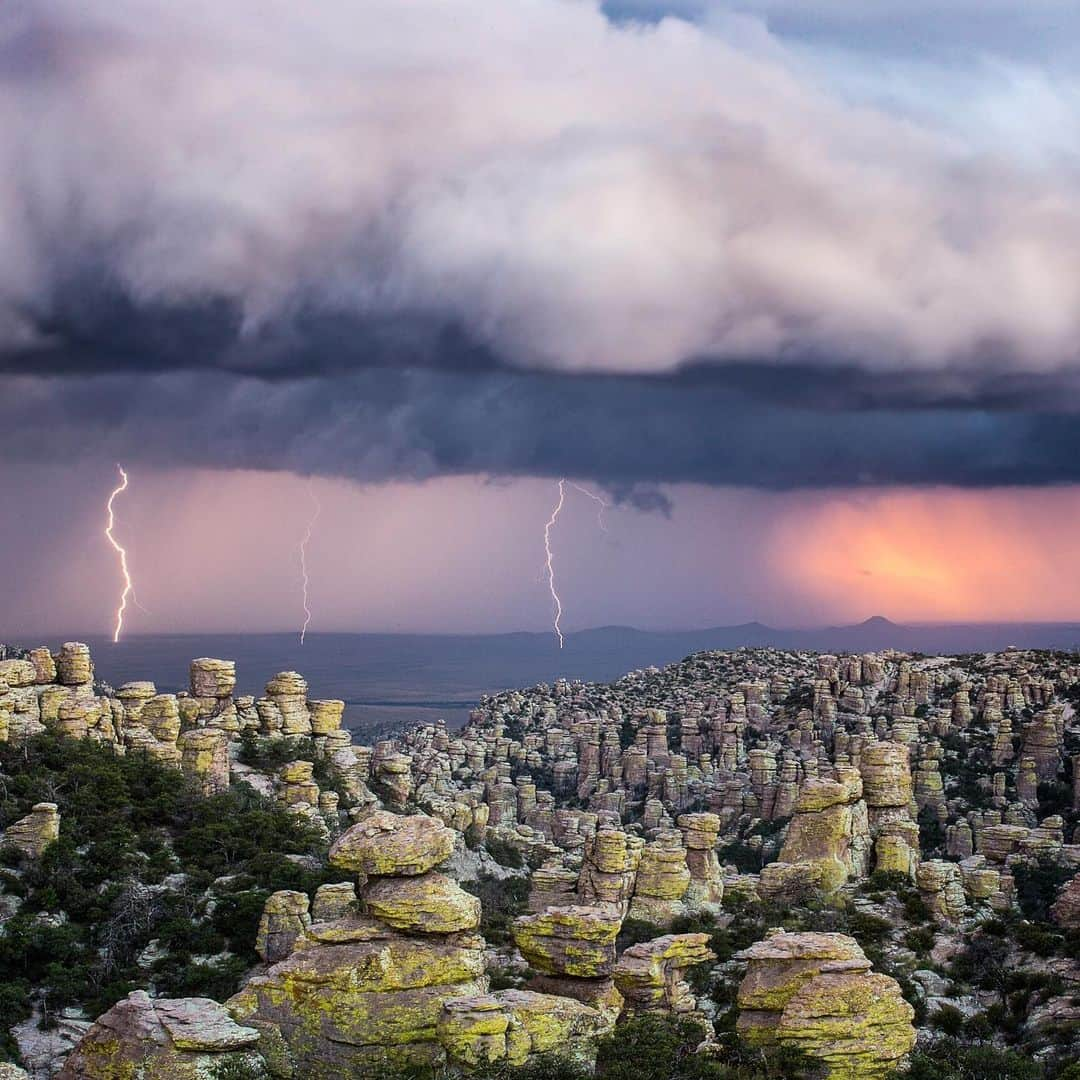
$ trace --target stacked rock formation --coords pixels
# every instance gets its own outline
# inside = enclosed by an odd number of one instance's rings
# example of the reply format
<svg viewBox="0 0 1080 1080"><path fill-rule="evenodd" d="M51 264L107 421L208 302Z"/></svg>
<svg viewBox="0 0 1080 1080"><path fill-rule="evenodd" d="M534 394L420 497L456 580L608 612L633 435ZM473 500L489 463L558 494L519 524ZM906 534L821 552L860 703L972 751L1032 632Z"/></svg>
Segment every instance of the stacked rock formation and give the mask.
<svg viewBox="0 0 1080 1080"><path fill-rule="evenodd" d="M863 784L863 796L867 806L869 831L874 843L874 869L899 872L913 878L919 859L919 828L910 811L915 800L909 760L910 752L905 744L893 742L875 742L861 747L859 766Z"/></svg>
<svg viewBox="0 0 1080 1080"><path fill-rule="evenodd" d="M515 943L528 964L539 973L530 988L547 993L573 998L611 1015L612 1019L618 1015L622 1003L612 977L616 959L615 941L622 923L621 913L609 906L569 906L549 907L540 913L520 917L513 923L512 932Z"/></svg>
<svg viewBox="0 0 1080 1080"><path fill-rule="evenodd" d="M264 1053L280 1062L285 1075L318 1078L387 1061L399 1063L437 1061L443 1054L437 1031L443 1001L485 992L483 939L473 933L480 920L479 902L433 868L453 853L454 833L440 822L422 815L402 817L379 810L344 832L331 849L331 864L358 875L364 914L349 913L304 927L289 955L256 976L226 1004L235 1019L262 1032Z"/></svg>
<svg viewBox="0 0 1080 1080"><path fill-rule="evenodd" d="M874 1080L888 1076L915 1044L916 1034L912 1023L914 1012L894 979L871 971L871 965L854 939L838 934L771 932L767 937L740 954L749 966L738 990L738 1031L753 1044L779 1044L797 1047L823 1064L828 1080Z"/></svg>
<svg viewBox="0 0 1080 1080"><path fill-rule="evenodd" d="M778 861L767 866L761 875L762 894L771 897L793 897L810 888L832 893L851 878L866 876L869 858L870 836L866 804L862 800L862 780L857 770L847 766L837 766L837 779L811 777L802 786L791 823Z"/></svg>

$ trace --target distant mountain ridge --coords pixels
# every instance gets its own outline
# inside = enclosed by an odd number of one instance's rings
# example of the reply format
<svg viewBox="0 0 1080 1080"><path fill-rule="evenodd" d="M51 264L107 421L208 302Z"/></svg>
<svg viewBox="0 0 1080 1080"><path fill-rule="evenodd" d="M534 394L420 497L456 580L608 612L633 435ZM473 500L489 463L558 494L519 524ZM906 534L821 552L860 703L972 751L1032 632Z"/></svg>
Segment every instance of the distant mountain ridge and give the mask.
<svg viewBox="0 0 1080 1080"><path fill-rule="evenodd" d="M734 625L682 631L645 631L623 626L599 627L566 635L569 648L573 640L632 639L641 644L647 637L666 643L685 642L688 652L712 649L730 649L746 646L825 651L865 652L891 648L928 653L959 653L997 651L1008 647L1062 649L1080 648L1080 622L899 624L880 614L858 623L811 628L775 628L757 621Z"/></svg>

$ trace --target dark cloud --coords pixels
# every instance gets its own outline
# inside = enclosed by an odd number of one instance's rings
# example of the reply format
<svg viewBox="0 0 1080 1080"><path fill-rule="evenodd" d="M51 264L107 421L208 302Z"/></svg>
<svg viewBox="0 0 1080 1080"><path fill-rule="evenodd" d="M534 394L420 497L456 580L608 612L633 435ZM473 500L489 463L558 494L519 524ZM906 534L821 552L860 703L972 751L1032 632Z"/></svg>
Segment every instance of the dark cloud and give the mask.
<svg viewBox="0 0 1080 1080"><path fill-rule="evenodd" d="M123 374L48 379L8 376L0 411L0 455L9 460L44 461L99 458L153 464L289 470L370 480L473 473L586 477L636 506L664 508L650 488L673 481L783 489L820 486L1052 484L1080 480L1080 423L1060 406L1078 402L1073 391L1058 389L1055 411L1003 409L993 395L927 407L916 392L888 395L852 372L847 386L839 374L788 368L774 370L768 387L760 373L697 370L672 377L573 376L531 373L374 369L355 374L272 380L218 372L185 372L139 377Z"/></svg>

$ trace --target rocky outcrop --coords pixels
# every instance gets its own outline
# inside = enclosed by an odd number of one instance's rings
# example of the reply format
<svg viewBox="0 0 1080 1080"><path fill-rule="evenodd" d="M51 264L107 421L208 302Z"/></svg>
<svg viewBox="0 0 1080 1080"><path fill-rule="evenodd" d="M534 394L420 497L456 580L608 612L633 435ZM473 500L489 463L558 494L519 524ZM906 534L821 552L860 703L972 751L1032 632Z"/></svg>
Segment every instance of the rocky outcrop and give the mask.
<svg viewBox="0 0 1080 1080"><path fill-rule="evenodd" d="M15 848L29 858L36 859L40 857L48 846L59 838L60 816L57 803L43 802L34 805L30 814L18 820L0 833L0 848L7 847Z"/></svg>
<svg viewBox="0 0 1080 1080"><path fill-rule="evenodd" d="M312 923L309 911L310 902L306 893L282 889L272 894L266 901L258 928L255 948L258 955L265 961L272 963L283 959L291 953L296 942Z"/></svg>
<svg viewBox="0 0 1080 1080"><path fill-rule="evenodd" d="M684 976L689 968L716 958L708 946L708 934L669 935L628 947L619 958L614 970L614 984L624 998L627 1011L690 1013L696 1009L697 1003Z"/></svg>
<svg viewBox="0 0 1080 1080"><path fill-rule="evenodd" d="M685 857L690 876L690 881L684 899L689 911L717 913L720 909L723 897L723 875L716 852L722 823L720 817L713 813L682 814L676 821L682 832L686 853Z"/></svg>
<svg viewBox="0 0 1080 1080"><path fill-rule="evenodd" d="M766 866L761 882L763 896L779 899L792 898L799 890L811 886L832 893L851 878L865 876L869 865L870 837L867 808L862 799L862 781L858 772L850 767L837 767L837 780L811 777L802 785L793 816L777 863Z"/></svg>
<svg viewBox="0 0 1080 1080"><path fill-rule="evenodd" d="M691 873L687 863L687 852L682 843L682 834L676 830L664 830L642 850L628 916L666 926L676 917L686 913L685 898L691 886Z"/></svg>
<svg viewBox="0 0 1080 1080"><path fill-rule="evenodd" d="M1071 930L1080 929L1080 874L1076 874L1062 889L1051 908L1051 916L1059 926Z"/></svg>
<svg viewBox="0 0 1080 1080"><path fill-rule="evenodd" d="M98 1019L68 1058L57 1080L209 1080L215 1070L229 1062L254 1066L261 1063L256 1050L260 1032L236 1024L221 1005L206 998L152 999L144 991L134 991Z"/></svg>
<svg viewBox="0 0 1080 1080"><path fill-rule="evenodd" d="M937 918L949 921L959 919L965 912L967 906L962 873L960 868L957 864L941 860L930 860L919 864L916 875L916 883L924 899Z"/></svg>
<svg viewBox="0 0 1080 1080"><path fill-rule="evenodd" d="M749 965L738 991L738 1030L753 1045L776 1043L799 1048L825 1065L827 1080L874 1080L887 1076L914 1046L916 1035L912 1022L915 1011L903 998L897 981L874 972L856 940L841 934L795 933L775 931L740 955Z"/></svg>
<svg viewBox="0 0 1080 1080"><path fill-rule="evenodd" d="M339 885L321 888L316 904L317 914L337 917L305 924L308 897L297 894L275 894L287 901L288 935L302 925L289 954L255 977L227 1004L234 1017L261 1030L264 1050L286 1077L331 1077L386 1061L398 1063L439 1061L443 1054L437 1031L445 1000L482 995L487 989L482 938L473 933L480 920L480 902L447 877L431 869L453 852L453 831L425 815L400 816L378 811L350 828L330 850L333 864L361 874L360 915L350 911L357 894Z"/></svg>
<svg viewBox="0 0 1080 1080"><path fill-rule="evenodd" d="M483 939L471 932L428 937L420 940L358 915L331 922L313 924L289 957L252 978L226 1005L236 1021L261 1030L265 1055L285 1063L286 1075L302 1080L334 1077L383 1060L399 1063L437 1061L443 1053L436 1033L443 1002L456 997L478 995L486 991Z"/></svg>

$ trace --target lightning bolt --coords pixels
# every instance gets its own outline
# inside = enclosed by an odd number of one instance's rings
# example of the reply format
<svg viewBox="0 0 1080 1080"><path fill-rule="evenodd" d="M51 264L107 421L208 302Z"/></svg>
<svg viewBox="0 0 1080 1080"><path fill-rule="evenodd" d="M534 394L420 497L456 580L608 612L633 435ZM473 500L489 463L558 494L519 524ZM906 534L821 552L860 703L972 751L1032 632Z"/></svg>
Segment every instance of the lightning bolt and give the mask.
<svg viewBox="0 0 1080 1080"><path fill-rule="evenodd" d="M605 519L605 512L609 507L609 503L599 495L580 485L575 482L569 482L571 486L584 495L595 502L598 506L598 514L597 512L598 525L601 531L606 534L608 531Z"/></svg>
<svg viewBox="0 0 1080 1080"><path fill-rule="evenodd" d="M120 483L110 494L107 504L107 524L104 532L107 540L119 556L119 562L124 581L124 586L116 614L116 621L113 639L114 644L118 642L123 627L124 615L129 595L137 605L132 579L128 567L126 550L116 539L113 533L115 523L114 504L116 497L128 489L129 484L128 475L119 463L117 467L120 477Z"/></svg>
<svg viewBox="0 0 1080 1080"><path fill-rule="evenodd" d="M315 525L321 513L321 505L309 481L307 487L308 494L314 507L314 511L308 522L305 534L299 546L299 554L302 582L304 621L300 634L300 644L304 645L306 633L312 617L312 613L309 606L309 575L307 565L307 546L311 539Z"/></svg>
<svg viewBox="0 0 1080 1080"><path fill-rule="evenodd" d="M562 604L556 586L553 551L551 545L551 530L555 525L564 506L567 484L598 504L598 525L602 532L608 533L605 518L605 511L610 504L600 496L575 482L561 478L558 482L558 500L544 529L544 542L546 558L546 567L549 589L551 594L554 614L553 628L559 642L560 649L564 648L564 636L561 630Z"/></svg>
<svg viewBox="0 0 1080 1080"><path fill-rule="evenodd" d="M560 649L564 648L564 637L561 631L562 604L556 588L553 553L551 546L551 530L554 526L564 505L566 480L561 478L558 482L559 498L544 529L544 541L549 587L553 604L554 617L553 624L554 632L558 639Z"/></svg>

